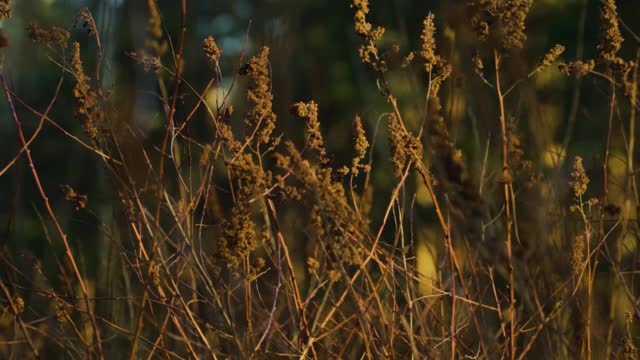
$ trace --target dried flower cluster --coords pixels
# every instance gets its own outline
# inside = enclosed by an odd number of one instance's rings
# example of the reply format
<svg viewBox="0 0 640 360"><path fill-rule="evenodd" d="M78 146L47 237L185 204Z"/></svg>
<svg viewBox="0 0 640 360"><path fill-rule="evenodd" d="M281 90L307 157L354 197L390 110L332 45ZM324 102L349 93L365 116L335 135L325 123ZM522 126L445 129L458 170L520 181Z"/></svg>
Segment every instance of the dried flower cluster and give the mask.
<svg viewBox="0 0 640 360"><path fill-rule="evenodd" d="M422 43L420 54L425 63L425 67L427 72L431 72L434 66L435 65L440 62L440 57L436 55L435 51L436 47L435 38L435 33L434 14L430 12L423 22L423 28L421 37Z"/></svg>
<svg viewBox="0 0 640 360"><path fill-rule="evenodd" d="M366 155L367 150L369 147L369 143L367 139L363 125L360 116L356 116L353 123L353 138L354 144L355 156L352 161L351 171L353 175L357 176L360 169L364 170L365 172L369 172L369 166L362 163Z"/></svg>
<svg viewBox="0 0 640 360"><path fill-rule="evenodd" d="M95 140L99 132L99 127L103 124L104 114L99 105L99 100L95 91L91 88L90 79L84 72L83 66L80 55L80 46L78 42L73 42L71 50L71 57L70 61L72 74L75 80L75 85L73 91L73 97L75 102L74 113L82 125L85 132L90 138Z"/></svg>
<svg viewBox="0 0 640 360"><path fill-rule="evenodd" d="M273 94L271 92L271 85L270 68L268 60L269 52L269 47L262 47L260 53L251 58L249 62L241 68L241 73L249 77L249 86L247 94L247 98L249 103L249 110L245 117L244 122L247 133L250 134L256 131L256 140L258 144L266 144L272 141L271 134L275 128L276 116L272 109Z"/></svg>
<svg viewBox="0 0 640 360"><path fill-rule="evenodd" d="M399 177L409 164L416 164L422 162L423 148L421 141L416 137L410 134L401 123L400 119L394 114L390 114L388 123L389 143L393 163L396 175Z"/></svg>
<svg viewBox="0 0 640 360"><path fill-rule="evenodd" d="M559 65L559 70L563 73L570 76L582 77L588 75L595 67L595 60L591 59L587 61L576 61L567 63L563 63Z"/></svg>
<svg viewBox="0 0 640 360"><path fill-rule="evenodd" d="M65 48L67 47L67 44L71 34L67 31L54 25L51 29L46 29L42 27L35 21L31 21L27 26L27 30L29 37L35 44L42 45L49 47L59 46Z"/></svg>
<svg viewBox="0 0 640 360"><path fill-rule="evenodd" d="M601 20L600 43L598 44L598 48L601 58L608 63L616 62L617 58L617 54L622 45L623 39L619 28L619 24L617 16L617 10L615 0L608 0L604 1L601 13Z"/></svg>
<svg viewBox="0 0 640 360"><path fill-rule="evenodd" d="M539 70L542 70L552 65L559 57L565 50L565 49L564 45L556 44L553 48L548 51L543 58L539 66Z"/></svg>
<svg viewBox="0 0 640 360"><path fill-rule="evenodd" d="M580 198L586 193L587 189L590 179L589 179L583 166L583 159L579 156L577 156L573 164L573 169L571 173L571 180L569 183L573 190L576 198Z"/></svg>
<svg viewBox="0 0 640 360"><path fill-rule="evenodd" d="M203 50L208 60L212 63L218 63L222 54L222 50L218 46L213 36L209 35L203 41Z"/></svg>
<svg viewBox="0 0 640 360"><path fill-rule="evenodd" d="M219 134L227 147L234 156L226 162L235 196L234 202L229 219L224 221L222 235L218 241L217 255L226 268L237 270L240 264L249 264L249 257L258 246L258 238L256 230L256 224L253 220L251 204L255 198L263 195L272 182L272 175L257 164L251 152L242 152L242 145L235 137L229 125L222 122L219 125ZM250 273L255 275L256 267L250 267L246 269Z"/></svg>
<svg viewBox="0 0 640 360"><path fill-rule="evenodd" d="M485 41L491 38L501 50L505 50L517 48L522 48L526 39L525 28L525 21L532 4L532 0L467 0L466 5L468 9L468 15L471 21L471 27L480 41Z"/></svg>
<svg viewBox="0 0 640 360"><path fill-rule="evenodd" d="M626 61L618 56L624 40L620 31L617 10L615 0L606 0L603 4L601 15L600 41L598 45L599 55L604 62L615 74L619 75L624 85L626 91L628 94L633 86L629 78L631 70L635 65L633 61Z"/></svg>
<svg viewBox="0 0 640 360"><path fill-rule="evenodd" d="M155 72L159 72L162 68L162 66L160 58L156 56L148 55L146 51L143 50L138 53L134 52L128 54L137 62L142 65L145 72L151 71Z"/></svg>
<svg viewBox="0 0 640 360"><path fill-rule="evenodd" d="M292 169L295 176L302 185L302 193L311 204L311 209L309 217L315 231L316 239L322 243L327 244L336 259L347 264L358 264L362 261L364 230L353 217L353 211L347 204L344 187L341 183L333 180L332 169L315 166L308 160L304 160L299 152L291 142L286 142L287 153L278 157L279 166L284 169Z"/></svg>
<svg viewBox="0 0 640 360"><path fill-rule="evenodd" d="M623 340L624 348L623 352L625 360L638 360L639 356L637 347L634 343L634 341L631 330L633 323L634 313L627 311L625 317L626 333Z"/></svg>
<svg viewBox="0 0 640 360"><path fill-rule="evenodd" d="M227 163L235 192L235 199L230 218L223 223L223 233L218 242L218 254L226 268L237 269L238 265L244 263L248 257L258 246L256 230L256 225L251 216L251 201L254 196L258 196L265 191L271 182L271 173L265 173L263 169L254 162L252 154L246 153L238 153L234 160Z"/></svg>
<svg viewBox="0 0 640 360"><path fill-rule="evenodd" d="M430 73L435 67L436 71L435 76L431 77L429 85L428 114L426 114L428 123L427 129L434 153L442 166L448 186L456 191L462 190L466 183L466 179L463 178L464 166L461 151L455 147L454 143L451 141L445 120L441 113L442 109L440 99L438 95L441 85L450 75L452 71L452 67L436 53L434 36L435 36L434 16L430 12L424 21L424 25L421 38L422 42L422 50L421 55L425 63L425 69Z"/></svg>
<svg viewBox="0 0 640 360"><path fill-rule="evenodd" d="M11 6L12 0L0 0L0 21L5 20L9 18L11 18L12 14Z"/></svg>
<svg viewBox="0 0 640 360"><path fill-rule="evenodd" d="M71 202L74 206L75 211L79 210L86 207L88 202L88 198L87 195L77 193L75 189L68 185L63 185L61 188L67 201Z"/></svg>
<svg viewBox="0 0 640 360"><path fill-rule="evenodd" d="M383 27L373 27L371 23L367 22L367 15L369 12L369 5L368 0L353 0L351 7L356 9L354 16L354 26L355 32L365 40L365 43L359 47L359 55L363 63L371 65L376 70L382 72L387 71L387 65L385 60L379 55L378 42L381 40L385 30Z"/></svg>
<svg viewBox="0 0 640 360"><path fill-rule="evenodd" d="M255 250L258 244L254 221L251 218L249 209L243 204L234 206L229 220L224 223L222 236L219 240L218 245L218 253L227 268L235 269L244 262L247 257Z"/></svg>
<svg viewBox="0 0 640 360"><path fill-rule="evenodd" d="M89 10L85 8L81 10L79 14L74 20L73 25L82 27L86 31L89 36L97 36L97 29L96 24Z"/></svg>
<svg viewBox="0 0 640 360"><path fill-rule="evenodd" d="M421 38L421 48L420 55L424 63L425 69L429 76L430 81L429 84L430 90L429 92L431 97L437 96L441 85L450 75L452 71L452 67L441 57L436 53L435 34L436 30L434 22L434 15L429 12L423 23L423 28Z"/></svg>
<svg viewBox="0 0 640 360"><path fill-rule="evenodd" d="M585 244L586 240L584 235L579 235L575 237L573 243L572 241L571 252L570 265L572 270L572 274L575 276L579 275L582 268L584 258L584 254Z"/></svg>
<svg viewBox="0 0 640 360"><path fill-rule="evenodd" d="M525 21L530 8L532 4L532 0L511 0L505 1L493 0L490 12L494 14L499 24L498 32L502 49L522 48L526 39L525 31Z"/></svg>
<svg viewBox="0 0 640 360"><path fill-rule="evenodd" d="M318 157L323 167L329 166L329 161L318 117L318 106L313 100L307 103L299 102L292 106L292 110L296 116L307 119L306 123L307 145Z"/></svg>

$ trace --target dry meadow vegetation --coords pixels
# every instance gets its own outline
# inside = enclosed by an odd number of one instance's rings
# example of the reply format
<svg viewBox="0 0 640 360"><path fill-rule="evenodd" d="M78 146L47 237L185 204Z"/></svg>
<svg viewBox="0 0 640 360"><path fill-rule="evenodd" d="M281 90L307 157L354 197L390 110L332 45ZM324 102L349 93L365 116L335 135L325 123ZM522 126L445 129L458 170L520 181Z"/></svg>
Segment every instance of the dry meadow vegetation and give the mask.
<svg viewBox="0 0 640 360"><path fill-rule="evenodd" d="M623 58L622 45L637 48L637 37L623 29L614 0L600 1L599 40L582 46L595 48L593 59L566 54L564 45L549 46L546 53L527 52L527 19L533 0L460 0L464 15L453 28L433 13L424 14L421 33L412 34L419 46L412 50L389 41L368 0L338 1L335 7L349 7L353 17L354 49L370 76L370 84L386 102L385 112L353 114L351 121L349 158L331 153L321 110L333 106L304 98L290 105L290 113L276 113L270 47L247 47L240 57L227 57L212 35L201 39L201 48L188 48L184 39L189 23L188 0L180 0L180 14L162 14L155 1L149 0L145 49L122 49L131 65L143 69L153 81L151 88L161 105L162 136L148 138L120 112L118 88L101 80L111 68L102 60L105 41L90 10L81 10L73 23L51 27L32 21L24 30L49 62L57 65L60 78L48 86L49 103L34 104L13 85L11 67L2 66L3 121L11 123L19 144L0 165L0 177L10 176L22 164L25 186L34 187L40 199L29 206L48 248L29 258L3 240L0 258L0 358L181 359L638 359L640 308L638 243L640 203L634 158L638 93L637 58ZM578 102L581 83L601 89L599 121L605 124L599 158L567 156L568 139L539 156L530 149L549 146L528 123L533 108L530 84L551 73L566 77ZM90 153L110 188L110 197L97 200L72 184L49 184L43 162L30 149L46 128L61 132L81 152ZM101 231L96 264L84 258L89 239L68 231L69 220L58 215L65 207L78 216L95 217ZM209 67L204 88L185 75L185 54L195 52ZM407 104L392 80L397 73L414 78L421 102ZM180 31L168 33L163 21L168 16L179 16ZM1 0L0 18L11 23L11 0ZM61 116L70 107L77 126L62 126ZM581 127L576 109L565 116L570 128ZM281 125L283 121L299 123L303 136ZM451 105L461 101L476 104L475 112ZM11 52L9 35L1 32L0 45ZM460 41L465 50L453 56L453 42ZM223 73L222 62L233 63L234 72ZM99 205L112 208L110 217L97 210ZM235 87L244 95L228 96ZM84 51L87 42L96 53Z"/></svg>

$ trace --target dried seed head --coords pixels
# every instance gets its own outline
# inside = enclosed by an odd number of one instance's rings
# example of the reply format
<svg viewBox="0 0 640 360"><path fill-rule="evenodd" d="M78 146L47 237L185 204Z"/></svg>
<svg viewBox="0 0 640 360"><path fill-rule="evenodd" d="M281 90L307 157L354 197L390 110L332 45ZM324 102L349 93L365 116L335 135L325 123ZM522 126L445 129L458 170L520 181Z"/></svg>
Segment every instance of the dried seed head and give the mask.
<svg viewBox="0 0 640 360"><path fill-rule="evenodd" d="M623 340L624 344L624 358L630 360L638 360L639 358L638 354L638 350L634 343L634 339L630 336L626 335Z"/></svg>
<svg viewBox="0 0 640 360"><path fill-rule="evenodd" d="M96 24L89 10L85 8L81 10L78 16L74 19L73 24L75 26L80 26L86 31L89 36L97 36L97 31Z"/></svg>
<svg viewBox="0 0 640 360"><path fill-rule="evenodd" d="M564 46L557 44L555 46L546 53L539 66L540 71L541 70L549 66L558 59L559 56L564 52L565 48Z"/></svg>
<svg viewBox="0 0 640 360"><path fill-rule="evenodd" d="M401 176L409 162L416 163L422 161L422 155L423 149L422 144L419 139L408 133L396 115L392 113L389 117L388 129L390 150L396 175Z"/></svg>
<svg viewBox="0 0 640 360"><path fill-rule="evenodd" d="M318 105L313 101L307 102L309 103L299 102L293 105L292 110L296 116L307 119L306 125L307 139L307 146L315 152L319 159L322 166L326 168L329 164L329 161L318 117Z"/></svg>
<svg viewBox="0 0 640 360"><path fill-rule="evenodd" d="M366 15L369 13L368 0L354 0L351 6L356 9L354 16L354 25L355 31L359 36L367 37L371 31L372 25L366 21Z"/></svg>
<svg viewBox="0 0 640 360"><path fill-rule="evenodd" d="M429 13L425 19L423 23L422 35L421 36L422 44L420 54L425 62L425 68L427 72L431 72L433 68L439 61L439 56L436 55L435 51L436 47L435 40L435 30L434 17L433 13Z"/></svg>
<svg viewBox="0 0 640 360"><path fill-rule="evenodd" d="M365 43L359 47L358 52L362 62L370 65L376 70L382 72L387 71L387 65L385 61L379 54L377 43L382 39L385 29L381 27L374 27L369 23L367 22L366 17L369 11L368 0L353 0L351 7L356 9L354 16L354 29L357 34L364 38Z"/></svg>
<svg viewBox="0 0 640 360"><path fill-rule="evenodd" d="M310 274L315 274L319 268L320 267L320 263L316 259L312 257L308 257L307 262L307 269Z"/></svg>
<svg viewBox="0 0 640 360"><path fill-rule="evenodd" d="M247 94L247 98L249 103L249 110L246 115L244 120L245 128L248 134L251 134L257 130L256 134L257 142L266 144L271 141L271 134L275 128L276 116L272 109L273 96L271 92L271 76L269 62L268 58L269 54L269 47L262 47L260 53L251 58L247 64L242 67L241 73L249 77L249 86ZM255 129L260 126L259 130Z"/></svg>
<svg viewBox="0 0 640 360"><path fill-rule="evenodd" d="M11 4L12 0L0 0L0 21L5 20L11 17L12 15Z"/></svg>
<svg viewBox="0 0 640 360"><path fill-rule="evenodd" d="M69 314L68 313L68 305L65 303L61 301L57 300L54 305L56 321L61 325L65 324L67 322Z"/></svg>
<svg viewBox="0 0 640 360"><path fill-rule="evenodd" d="M506 1L494 1L491 7L491 13L495 15L500 26L499 30L501 37L500 36L502 49L522 48L527 37L524 32L525 28L525 21L530 8L532 4L532 0L510 0Z"/></svg>
<svg viewBox="0 0 640 360"><path fill-rule="evenodd" d="M582 268L584 255L585 243L585 239L584 235L577 235L574 240L571 247L571 256L570 263L573 275L578 276Z"/></svg>
<svg viewBox="0 0 640 360"><path fill-rule="evenodd" d="M571 173L571 180L569 184L572 188L576 197L576 198L580 198L586 193L588 185L590 181L583 166L583 159L578 156L575 159L573 166L573 170Z"/></svg>
<svg viewBox="0 0 640 360"><path fill-rule="evenodd" d="M209 35L204 39L203 44L203 50L208 60L212 63L218 63L222 54L222 50L218 46L213 36Z"/></svg>
<svg viewBox="0 0 640 360"><path fill-rule="evenodd" d="M328 244L332 254L336 260L350 264L356 264L360 263L363 251L362 242L365 232L360 221L354 221L353 210L347 201L345 189L341 182L334 181L332 169L318 166L307 160L303 159L300 153L291 142L285 142L288 154L279 156L279 166L284 165L286 170L290 171L301 184L300 188L311 204L309 214L310 222L313 227L316 240L321 241Z"/></svg>
<svg viewBox="0 0 640 360"><path fill-rule="evenodd" d="M411 64L415 57L415 53L414 52L410 52L405 58L404 56L401 66L402 68L406 68L407 67Z"/></svg>
<svg viewBox="0 0 640 360"><path fill-rule="evenodd" d="M27 27L27 31L29 36L33 43L40 45L44 45L48 47L59 46L65 48L67 47L67 43L70 37L70 33L66 30L55 26L49 29L42 28L36 21L31 21Z"/></svg>
<svg viewBox="0 0 640 360"><path fill-rule="evenodd" d="M23 313L25 308L25 304L23 298L19 296L17 296L13 299L15 307L16 315L19 315Z"/></svg>
<svg viewBox="0 0 640 360"><path fill-rule="evenodd" d="M138 53L132 52L128 54L137 62L142 65L145 72L153 71L154 72L159 72L162 68L162 66L160 58L156 56L149 55L143 50Z"/></svg>
<svg viewBox="0 0 640 360"><path fill-rule="evenodd" d="M244 204L237 204L232 210L232 214L229 220L224 223L222 236L219 241L219 245L218 253L227 268L236 269L257 247L255 225L250 215L249 208Z"/></svg>
<svg viewBox="0 0 640 360"><path fill-rule="evenodd" d="M340 278L340 274L338 271L334 270L330 270L328 273L328 277L330 282L337 282Z"/></svg>
<svg viewBox="0 0 640 360"><path fill-rule="evenodd" d="M369 146L369 143L366 137L365 131L363 127L361 118L358 116L356 116L353 123L353 127L354 149L356 154L352 161L352 165L351 170L352 174L357 176L359 172L359 169L363 169L368 172L368 166L364 164L361 164L366 155L367 150Z"/></svg>
<svg viewBox="0 0 640 360"><path fill-rule="evenodd" d="M79 211L80 209L85 208L88 202L88 197L85 195L77 193L71 186L67 185L62 185L61 188L64 194L66 200L70 202L74 205L75 211Z"/></svg>
<svg viewBox="0 0 640 360"><path fill-rule="evenodd" d="M71 71L75 79L76 83L73 90L73 97L75 102L74 113L82 125L87 135L92 139L96 139L101 125L104 119L104 115L99 106L97 94L91 88L89 83L90 79L84 72L82 62L80 56L80 46L78 42L74 42L72 46L70 64L71 62Z"/></svg>
<svg viewBox="0 0 640 360"><path fill-rule="evenodd" d="M581 77L585 76L591 72L595 67L595 60L591 59L587 61L578 61L560 64L558 68L563 73L570 76Z"/></svg>
<svg viewBox="0 0 640 360"><path fill-rule="evenodd" d="M598 44L598 48L601 58L608 63L614 62L617 58L617 54L621 47L624 39L623 38L620 31L615 0L608 0L604 1L601 13L601 20L600 43Z"/></svg>
<svg viewBox="0 0 640 360"><path fill-rule="evenodd" d="M252 198L258 194L264 193L271 183L271 173L264 171L261 167L257 165L251 153L238 153L232 161L227 162L227 166L230 174L236 184L236 199L238 203L249 203Z"/></svg>

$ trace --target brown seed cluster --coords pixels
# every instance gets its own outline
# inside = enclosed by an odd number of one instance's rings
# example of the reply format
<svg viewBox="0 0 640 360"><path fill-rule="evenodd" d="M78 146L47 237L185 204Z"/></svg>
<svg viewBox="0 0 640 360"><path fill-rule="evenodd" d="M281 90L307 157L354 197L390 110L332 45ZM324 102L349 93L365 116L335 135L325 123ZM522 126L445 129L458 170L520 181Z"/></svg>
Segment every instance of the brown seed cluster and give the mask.
<svg viewBox="0 0 640 360"><path fill-rule="evenodd" d="M573 166L573 169L571 173L571 179L569 183L574 192L576 198L580 198L586 193L588 185L590 181L583 166L583 160L579 155L575 159Z"/></svg>
<svg viewBox="0 0 640 360"><path fill-rule="evenodd" d="M349 265L358 264L362 261L361 254L363 253L362 242L365 230L353 217L353 209L347 204L344 186L339 182L333 180L332 168L323 168L313 164L309 161L302 158L300 153L291 142L285 142L286 154L279 155L278 165L287 170L292 169L297 180L301 183L300 190L310 204L311 208L309 216L317 240L328 245L336 259Z"/></svg>
<svg viewBox="0 0 640 360"><path fill-rule="evenodd" d="M71 70L75 80L75 85L73 91L73 97L75 102L74 113L82 125L85 132L90 138L95 140L99 132L99 128L102 124L104 119L104 114L100 108L97 93L90 87L90 78L85 74L80 55L80 46L77 41L72 44L70 64L71 62Z"/></svg>
<svg viewBox="0 0 640 360"><path fill-rule="evenodd" d="M354 26L355 32L365 40L365 43L358 48L359 55L363 63L371 65L376 70L382 72L387 71L387 65L385 60L379 55L378 42L382 39L385 29L381 27L373 27L371 23L367 22L367 15L369 12L369 5L368 0L354 0L351 5L352 8L356 9L354 16Z"/></svg>
<svg viewBox="0 0 640 360"><path fill-rule="evenodd" d="M622 46L624 40L620 31L617 10L615 0L605 0L601 12L601 18L600 41L598 45L599 54L604 63L616 74L620 76L624 85L626 93L630 93L630 89L633 87L632 83L629 79L630 72L635 65L633 61L626 61L617 55Z"/></svg>
<svg viewBox="0 0 640 360"><path fill-rule="evenodd" d="M556 44L553 48L548 51L543 58L539 66L539 70L542 70L552 65L559 57L565 50L565 46L558 44Z"/></svg>
<svg viewBox="0 0 640 360"><path fill-rule="evenodd" d="M11 7L12 0L0 0L0 21L5 20L11 17L12 16L12 12Z"/></svg>
<svg viewBox="0 0 640 360"><path fill-rule="evenodd" d="M88 197L85 195L77 193L75 189L68 185L62 185L61 188L67 201L71 202L74 206L75 211L79 211L81 209L86 207L88 202Z"/></svg>
<svg viewBox="0 0 640 360"><path fill-rule="evenodd" d="M28 24L27 29L28 35L32 42L38 45L43 45L49 47L59 46L66 49L70 35L69 31L63 29L55 26L49 29L43 28L36 21L32 21Z"/></svg>
<svg viewBox="0 0 640 360"><path fill-rule="evenodd" d="M574 240L571 247L571 256L570 263L572 272L575 276L579 275L582 268L583 263L584 255L585 244L586 240L584 235L577 235Z"/></svg>
<svg viewBox="0 0 640 360"><path fill-rule="evenodd" d="M239 265L245 263L248 258L258 246L258 239L256 231L256 225L252 218L251 203L254 197L260 196L271 185L272 179L270 172L265 172L262 167L257 165L251 153L236 152L235 157L226 163L233 185L235 199L230 218L224 221L222 236L218 241L218 257L227 268L237 270Z"/></svg>
<svg viewBox="0 0 640 360"><path fill-rule="evenodd" d="M235 269L257 248L257 239L254 222L251 218L249 209L243 204L234 206L229 220L224 223L223 232L218 244L219 248L219 255L227 267L231 269Z"/></svg>
<svg viewBox="0 0 640 360"><path fill-rule="evenodd" d="M203 41L203 50L208 60L212 63L218 63L222 54L222 50L218 46L216 42L214 37L210 35L206 37Z"/></svg>
<svg viewBox="0 0 640 360"><path fill-rule="evenodd" d="M440 62L440 57L436 55L435 51L436 47L435 38L435 33L434 14L430 12L423 22L422 36L421 34L422 45L421 49L420 54L425 63L425 68L427 72L431 72L433 68L436 64Z"/></svg>
<svg viewBox="0 0 640 360"><path fill-rule="evenodd" d="M85 8L81 10L79 14L74 20L73 25L75 26L79 26L86 31L89 36L97 36L97 30L95 22L89 10Z"/></svg>
<svg viewBox="0 0 640 360"><path fill-rule="evenodd" d="M362 163L366 155L369 145L363 125L360 116L356 116L353 123L353 138L354 144L355 156L352 161L351 171L354 176L358 176L360 168L366 172L370 171L369 170L369 165L363 164Z"/></svg>
<svg viewBox="0 0 640 360"><path fill-rule="evenodd" d="M491 39L495 41L496 46L503 50L518 48L522 48L526 39L525 30L525 21L532 4L532 0L467 0L468 15L471 20L471 27L480 41Z"/></svg>
<svg viewBox="0 0 640 360"><path fill-rule="evenodd" d="M580 60L572 62L567 63L563 63L559 65L559 70L563 73L570 76L581 77L588 75L595 67L595 61L592 59L585 61L580 61Z"/></svg>
<svg viewBox="0 0 640 360"><path fill-rule="evenodd" d="M318 105L313 101L307 102L309 103L299 102L292 106L292 110L296 116L306 119L307 146L316 154L322 166L325 167L329 166L329 161L318 117Z"/></svg>
<svg viewBox="0 0 640 360"><path fill-rule="evenodd" d="M154 72L159 72L162 68L162 64L160 58L161 57L149 55L144 49L138 53L134 52L128 54L137 62L142 65L145 72L153 71Z"/></svg>
<svg viewBox="0 0 640 360"><path fill-rule="evenodd" d="M499 25L498 31L501 41L501 46L503 49L522 48L527 37L524 32L525 28L525 20L532 4L532 0L510 0L506 1L492 0L491 11L495 15Z"/></svg>
<svg viewBox="0 0 640 360"><path fill-rule="evenodd" d="M249 77L249 86L247 94L247 98L249 103L249 110L246 115L244 121L246 132L250 134L257 130L256 135L256 140L258 144L266 144L272 141L271 134L275 128L276 116L272 109L273 95L271 91L271 78L269 62L268 58L269 54L269 47L263 47L259 54L251 58L249 62L241 68L241 73Z"/></svg>
<svg viewBox="0 0 640 360"><path fill-rule="evenodd" d="M616 62L618 52L622 46L623 38L620 31L615 0L605 0L601 12L601 20L600 43L598 44L598 48L601 57L606 63Z"/></svg>
<svg viewBox="0 0 640 360"><path fill-rule="evenodd" d="M389 143L392 160L396 175L399 177L410 163L414 164L422 162L423 147L420 139L410 134L401 123L400 119L394 114L390 114L388 123Z"/></svg>

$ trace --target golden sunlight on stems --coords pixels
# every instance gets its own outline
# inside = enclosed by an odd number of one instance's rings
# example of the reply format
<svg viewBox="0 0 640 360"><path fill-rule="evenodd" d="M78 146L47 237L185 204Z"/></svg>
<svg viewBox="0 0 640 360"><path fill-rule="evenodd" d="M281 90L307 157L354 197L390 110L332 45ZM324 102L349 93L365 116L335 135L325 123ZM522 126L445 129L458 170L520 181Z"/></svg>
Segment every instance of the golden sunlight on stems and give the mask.
<svg viewBox="0 0 640 360"><path fill-rule="evenodd" d="M53 84L21 71L15 60L17 46L0 36L3 63L0 77L15 135L0 166L7 207L2 209L0 300L0 358L262 359L285 357L305 359L455 359L638 358L638 241L636 159L638 59L624 59L632 43L623 41L635 24L623 22L618 1L601 1L600 29L584 25L587 3L577 24L578 43L555 44L567 38L546 27L556 15L574 11L570 3L522 0L464 0L460 6L428 5L431 10L399 27L378 25L390 5L366 0L350 0L351 18L346 20L352 36L344 38L360 61L338 60L332 30L305 20L305 29L284 45L277 40L289 32L289 20L246 30L244 43L235 38L241 14L216 14L202 22L198 0L168 3L149 0L134 7L145 17L134 49L120 49L106 31L112 18L83 8L70 30L25 19L25 46L43 55L60 79L52 94L40 95ZM10 26L13 2L0 0L0 18ZM313 16L343 5L319 2ZM266 19L261 6L250 8L257 24ZM311 53L290 55L302 43ZM128 79L128 67L136 67L135 80ZM344 30L339 16L329 25ZM591 45L594 59L582 58Z"/></svg>

